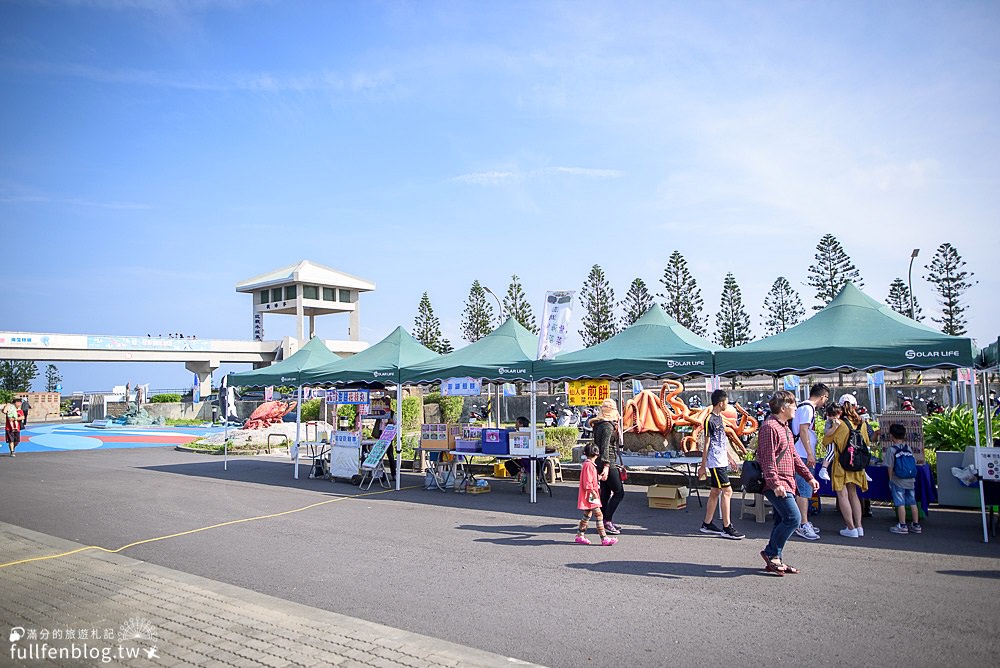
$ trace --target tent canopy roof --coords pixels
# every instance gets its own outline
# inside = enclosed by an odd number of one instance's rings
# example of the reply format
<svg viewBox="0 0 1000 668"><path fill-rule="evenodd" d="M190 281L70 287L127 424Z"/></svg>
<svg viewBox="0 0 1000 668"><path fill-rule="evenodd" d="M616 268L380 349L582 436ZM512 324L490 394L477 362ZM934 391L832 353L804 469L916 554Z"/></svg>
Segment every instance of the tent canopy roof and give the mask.
<svg viewBox="0 0 1000 668"><path fill-rule="evenodd" d="M437 353L426 348L402 327L398 327L382 340L361 352L349 357L337 360L313 369L310 374L313 383L342 385L353 384L395 384L399 383L400 369L418 364L439 357Z"/></svg>
<svg viewBox="0 0 1000 668"><path fill-rule="evenodd" d="M537 348L537 338L513 318L509 318L490 334L465 347L404 369L400 379L402 383L425 384L442 381L448 378L469 376L491 382L529 381L532 377L534 355Z"/></svg>
<svg viewBox="0 0 1000 668"><path fill-rule="evenodd" d="M329 350L321 338L315 337L286 359L263 368L245 372L227 374L228 384L234 386L264 387L271 386L298 386L307 384L310 371L317 367L340 360L336 354Z"/></svg>
<svg viewBox="0 0 1000 668"><path fill-rule="evenodd" d="M807 320L781 333L734 348L717 351L715 358L716 374L814 372L844 370L955 368L972 366L974 351L971 339L946 335L897 313L888 306L873 299L848 282L833 301Z"/></svg>
<svg viewBox="0 0 1000 668"><path fill-rule="evenodd" d="M543 360L535 363L535 380L562 380L588 378L610 378L680 376L695 374L711 375L713 370L713 351L720 350L718 346L686 329L670 316L658 305L654 305L633 324L613 337L591 347L560 355L551 360Z"/></svg>

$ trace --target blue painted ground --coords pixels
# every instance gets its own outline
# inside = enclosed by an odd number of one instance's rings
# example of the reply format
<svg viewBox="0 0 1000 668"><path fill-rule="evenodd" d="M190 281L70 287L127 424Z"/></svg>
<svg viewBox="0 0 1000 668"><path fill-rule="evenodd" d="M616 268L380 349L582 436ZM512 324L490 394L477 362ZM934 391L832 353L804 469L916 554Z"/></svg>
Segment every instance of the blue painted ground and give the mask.
<svg viewBox="0 0 1000 668"><path fill-rule="evenodd" d="M50 424L35 426L30 425L21 433L21 443L17 449L17 453L66 451L74 450L176 446L187 443L223 429L222 427L135 427L123 426L104 429L87 427L85 424ZM5 446L0 446L0 453L7 451Z"/></svg>

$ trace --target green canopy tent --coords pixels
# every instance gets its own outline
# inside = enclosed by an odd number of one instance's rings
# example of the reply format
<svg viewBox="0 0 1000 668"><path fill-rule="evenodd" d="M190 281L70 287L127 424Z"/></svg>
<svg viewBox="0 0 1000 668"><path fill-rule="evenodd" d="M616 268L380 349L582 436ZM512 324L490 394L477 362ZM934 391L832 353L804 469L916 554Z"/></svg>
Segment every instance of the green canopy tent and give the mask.
<svg viewBox="0 0 1000 668"><path fill-rule="evenodd" d="M400 374L400 381L409 384L428 384L442 381L448 378L466 376L483 379L488 382L529 382L533 380L534 355L537 349L537 337L512 318L508 318L505 322L487 336L465 347L452 352L403 369Z"/></svg>
<svg viewBox="0 0 1000 668"><path fill-rule="evenodd" d="M369 387L396 386L397 422L396 453L401 452L401 434L398 417L401 413L401 388L400 375L401 369L437 358L438 354L424 346L401 327L397 327L393 332L376 344L352 356L327 363L309 371L307 384L364 386ZM398 491L400 484L400 467L397 466L395 484Z"/></svg>
<svg viewBox="0 0 1000 668"><path fill-rule="evenodd" d="M307 384L332 385L360 385L367 386L400 385L400 370L441 357L438 354L424 346L401 327L397 327L394 331L382 340L366 349L347 358L340 358L309 370Z"/></svg>
<svg viewBox="0 0 1000 668"><path fill-rule="evenodd" d="M762 373L777 374L853 370L889 370L972 367L975 357L974 346L970 338L946 335L897 313L888 306L867 296L851 283L847 283L831 303L807 320L781 333L734 348L718 350L715 354L715 373L719 375Z"/></svg>
<svg viewBox="0 0 1000 668"><path fill-rule="evenodd" d="M536 361L534 367L536 380L555 380L647 378L670 376L676 377L694 374L711 375L713 371L713 354L719 347L682 326L658 305L654 305L633 324L613 337L588 348L559 355L552 359Z"/></svg>
<svg viewBox="0 0 1000 668"><path fill-rule="evenodd" d="M286 359L263 368L245 372L231 373L226 376L226 381L229 386L239 386L262 387L281 385L294 386L298 388L296 410L296 437L294 446L295 460L294 478L298 480L298 449L300 438L302 388L307 382L313 369L342 359L327 348L322 339L316 337L309 341L296 352ZM224 469L228 467L227 446L224 450Z"/></svg>
<svg viewBox="0 0 1000 668"><path fill-rule="evenodd" d="M487 382L529 382L531 389L531 440L535 443L536 433L535 383L533 375L534 358L537 348L537 337L512 318L508 318L505 322L487 336L463 348L402 370L399 382L414 384L427 384L444 381L449 378L466 376L481 379ZM530 499L533 504L536 500L535 475L535 462L532 458L530 477Z"/></svg>
<svg viewBox="0 0 1000 668"><path fill-rule="evenodd" d="M339 361L340 357L328 349L322 339L316 337L309 341L288 358L265 367L250 371L228 374L227 378L229 385L252 387L261 387L285 385L297 387L308 384L309 374L316 368Z"/></svg>

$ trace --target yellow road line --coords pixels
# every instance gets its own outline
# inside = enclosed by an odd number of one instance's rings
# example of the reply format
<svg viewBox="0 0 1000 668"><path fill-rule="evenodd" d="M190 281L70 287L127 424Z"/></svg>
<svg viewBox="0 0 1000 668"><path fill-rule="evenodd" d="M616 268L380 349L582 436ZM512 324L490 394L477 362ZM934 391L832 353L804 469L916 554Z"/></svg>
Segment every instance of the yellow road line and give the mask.
<svg viewBox="0 0 1000 668"><path fill-rule="evenodd" d="M92 545L61 553L19 560L0 564L0 569L22 564L65 557L89 550L95 550L111 554L119 553L127 549L141 545L184 536L227 526L290 515L335 502L356 499L363 497L388 493L396 491L395 489L361 493L330 499L301 507L281 512L229 521L163 536L136 541L115 549L110 549L100 546ZM401 487L401 490L415 488L419 486L411 486L409 487Z"/></svg>

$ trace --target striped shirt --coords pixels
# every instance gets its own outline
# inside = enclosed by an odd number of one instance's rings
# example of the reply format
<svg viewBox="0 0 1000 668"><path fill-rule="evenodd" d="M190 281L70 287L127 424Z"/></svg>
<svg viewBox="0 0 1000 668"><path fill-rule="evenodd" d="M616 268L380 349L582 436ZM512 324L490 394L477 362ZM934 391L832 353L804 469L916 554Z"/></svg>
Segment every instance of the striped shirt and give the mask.
<svg viewBox="0 0 1000 668"><path fill-rule="evenodd" d="M787 423L780 422L772 413L760 427L756 457L761 467L766 488L772 490L779 486L783 487L786 492L794 493L796 489L794 474L798 474L809 481L813 480L812 474L797 455L793 443L792 435Z"/></svg>

